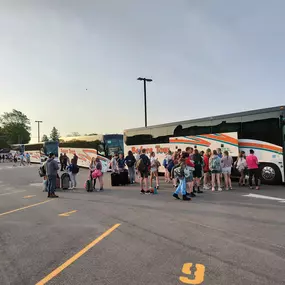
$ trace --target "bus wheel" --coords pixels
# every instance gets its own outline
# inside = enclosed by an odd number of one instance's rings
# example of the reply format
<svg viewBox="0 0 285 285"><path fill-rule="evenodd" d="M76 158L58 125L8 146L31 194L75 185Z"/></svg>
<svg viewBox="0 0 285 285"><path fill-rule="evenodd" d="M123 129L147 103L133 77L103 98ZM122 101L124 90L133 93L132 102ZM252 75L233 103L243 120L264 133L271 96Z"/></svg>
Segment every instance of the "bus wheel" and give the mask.
<svg viewBox="0 0 285 285"><path fill-rule="evenodd" d="M266 184L280 184L281 182L281 174L279 169L275 164L271 164L270 163L266 164L261 164L261 183Z"/></svg>

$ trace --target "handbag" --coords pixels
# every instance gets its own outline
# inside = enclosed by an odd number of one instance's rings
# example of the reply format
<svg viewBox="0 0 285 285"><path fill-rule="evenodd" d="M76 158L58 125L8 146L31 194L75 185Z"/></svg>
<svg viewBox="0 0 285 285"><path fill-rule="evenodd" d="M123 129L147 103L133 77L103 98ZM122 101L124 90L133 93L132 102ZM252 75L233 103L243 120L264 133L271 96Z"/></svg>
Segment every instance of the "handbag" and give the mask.
<svg viewBox="0 0 285 285"><path fill-rule="evenodd" d="M92 178L95 179L101 176L102 176L102 174L101 170L97 169L95 169L92 174Z"/></svg>

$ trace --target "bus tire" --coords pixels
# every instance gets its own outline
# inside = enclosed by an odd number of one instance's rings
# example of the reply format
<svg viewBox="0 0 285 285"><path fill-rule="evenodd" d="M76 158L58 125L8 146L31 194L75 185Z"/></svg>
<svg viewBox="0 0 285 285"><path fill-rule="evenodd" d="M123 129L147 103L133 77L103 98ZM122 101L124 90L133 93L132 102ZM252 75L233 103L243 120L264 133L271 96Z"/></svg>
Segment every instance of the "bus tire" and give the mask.
<svg viewBox="0 0 285 285"><path fill-rule="evenodd" d="M261 183L264 184L268 184L272 185L281 184L282 177L281 174L280 169L275 164L271 163L261 163L260 174Z"/></svg>

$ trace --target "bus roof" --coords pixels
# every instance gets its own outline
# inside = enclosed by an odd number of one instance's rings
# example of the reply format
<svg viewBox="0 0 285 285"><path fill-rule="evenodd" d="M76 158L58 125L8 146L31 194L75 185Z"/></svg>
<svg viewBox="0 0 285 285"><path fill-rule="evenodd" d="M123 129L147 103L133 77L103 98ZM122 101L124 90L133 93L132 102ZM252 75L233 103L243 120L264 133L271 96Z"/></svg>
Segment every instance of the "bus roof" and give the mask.
<svg viewBox="0 0 285 285"><path fill-rule="evenodd" d="M213 120L218 119L216 120L227 118L233 118L231 117L254 115L264 113L281 111L285 111L285 106L275 106L277 107L272 107L247 111L240 112L234 113L228 113L230 114L212 116L200 118L190 120L178 121L174 121L176 122L162 124L145 127L134 128L130 129L126 129L125 132L130 131L143 130L155 128L172 126L176 125L193 123L200 122L208 120Z"/></svg>

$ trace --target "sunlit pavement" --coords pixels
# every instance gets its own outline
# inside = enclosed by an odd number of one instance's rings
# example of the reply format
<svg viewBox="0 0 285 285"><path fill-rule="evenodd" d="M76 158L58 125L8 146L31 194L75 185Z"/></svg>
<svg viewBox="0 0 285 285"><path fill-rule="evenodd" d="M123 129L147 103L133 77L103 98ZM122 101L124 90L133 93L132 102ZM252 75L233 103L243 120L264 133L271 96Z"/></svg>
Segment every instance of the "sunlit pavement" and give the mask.
<svg viewBox="0 0 285 285"><path fill-rule="evenodd" d="M0 168L0 284L75 284L208 284L213 285L250 284L284 284L285 276L285 210L285 186L265 186L259 191L235 187L234 191L215 192L207 191L189 202L174 200L171 195L173 187L162 182L158 195L140 195L138 186L110 187L110 174L105 175L105 192L86 193L83 189L84 180L89 176L87 171L81 169L78 177L79 189L72 191L58 191L59 199L47 199L46 193L42 192L41 179L38 175L36 166L30 167Z"/></svg>

